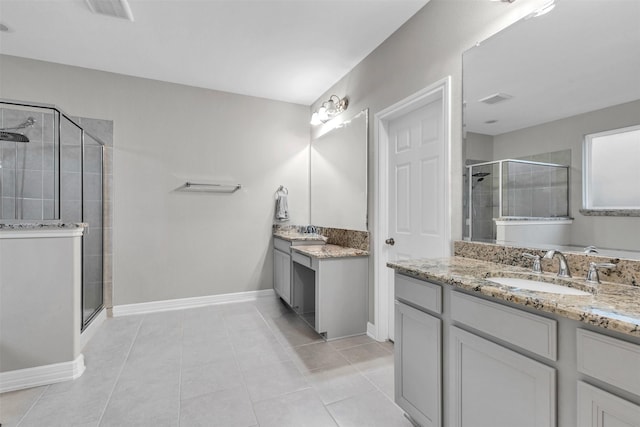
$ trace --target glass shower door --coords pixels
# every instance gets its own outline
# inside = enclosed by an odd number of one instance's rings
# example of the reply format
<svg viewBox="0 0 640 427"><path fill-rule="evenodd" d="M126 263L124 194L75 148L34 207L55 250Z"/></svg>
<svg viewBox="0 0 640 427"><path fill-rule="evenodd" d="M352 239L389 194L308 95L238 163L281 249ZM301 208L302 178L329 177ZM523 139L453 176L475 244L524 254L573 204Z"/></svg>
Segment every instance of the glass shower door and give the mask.
<svg viewBox="0 0 640 427"><path fill-rule="evenodd" d="M83 222L88 224L84 234L83 243L83 275L82 310L83 328L87 325L103 306L103 182L102 178L103 152L103 146L85 131L83 147L83 204L82 208L83 214Z"/></svg>

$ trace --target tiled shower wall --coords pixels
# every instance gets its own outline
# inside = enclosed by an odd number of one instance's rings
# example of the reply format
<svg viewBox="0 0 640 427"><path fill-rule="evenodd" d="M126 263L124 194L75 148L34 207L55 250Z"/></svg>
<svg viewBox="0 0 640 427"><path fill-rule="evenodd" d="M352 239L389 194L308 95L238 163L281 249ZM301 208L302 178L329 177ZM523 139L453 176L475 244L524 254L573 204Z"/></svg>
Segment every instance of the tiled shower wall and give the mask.
<svg viewBox="0 0 640 427"><path fill-rule="evenodd" d="M565 217L569 216L568 207L568 172L566 168L550 167L510 162L506 164L503 177L506 181L503 191L503 216L538 217ZM523 160L566 165L571 165L571 149L519 158Z"/></svg>
<svg viewBox="0 0 640 427"><path fill-rule="evenodd" d="M0 108L0 128L11 128L19 125L30 117L35 118L35 124L29 128L12 131L23 134L29 138L29 143L0 141L0 218L7 220L23 219L28 220L38 220L55 217L56 182L55 167L56 148L54 144L54 114L41 111L28 111ZM23 196L18 202L16 199L16 193Z"/></svg>

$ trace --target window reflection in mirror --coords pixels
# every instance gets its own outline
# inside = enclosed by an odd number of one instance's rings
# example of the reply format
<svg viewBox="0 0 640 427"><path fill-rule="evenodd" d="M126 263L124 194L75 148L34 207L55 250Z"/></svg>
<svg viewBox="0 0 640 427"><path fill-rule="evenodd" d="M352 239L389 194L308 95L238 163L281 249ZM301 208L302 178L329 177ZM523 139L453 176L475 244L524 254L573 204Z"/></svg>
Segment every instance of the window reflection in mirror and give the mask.
<svg viewBox="0 0 640 427"><path fill-rule="evenodd" d="M583 173L584 189L584 209L640 209L640 145L640 125L631 127L592 134L585 136Z"/></svg>

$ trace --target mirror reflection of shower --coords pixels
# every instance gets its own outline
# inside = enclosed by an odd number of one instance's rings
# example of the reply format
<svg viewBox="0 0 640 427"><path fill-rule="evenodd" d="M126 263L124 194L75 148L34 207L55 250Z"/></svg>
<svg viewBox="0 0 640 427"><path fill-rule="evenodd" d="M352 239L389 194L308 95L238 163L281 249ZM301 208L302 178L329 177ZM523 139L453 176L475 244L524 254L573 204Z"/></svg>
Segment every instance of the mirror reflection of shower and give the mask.
<svg viewBox="0 0 640 427"><path fill-rule="evenodd" d="M472 189L474 189L476 185L484 180L484 178L492 174L489 172L477 172L472 175L473 178L477 178L476 179L475 183L472 184Z"/></svg>
<svg viewBox="0 0 640 427"><path fill-rule="evenodd" d="M13 207L13 215L15 219L23 219L23 192L25 184L25 173L18 174L17 170L25 170L27 158L26 151L19 145L31 142L29 138L24 132L20 133L15 131L23 131L34 127L36 120L33 116L29 116L23 121L17 124L0 128L0 140L5 142L2 146L0 152L0 185L0 197L4 197L6 192L10 192L9 196L13 196L13 206L10 206L10 202L8 198L0 203L1 212L0 217L7 216L6 212ZM2 170L3 162L7 163L6 159L11 158L10 170ZM9 205L5 208L5 204Z"/></svg>

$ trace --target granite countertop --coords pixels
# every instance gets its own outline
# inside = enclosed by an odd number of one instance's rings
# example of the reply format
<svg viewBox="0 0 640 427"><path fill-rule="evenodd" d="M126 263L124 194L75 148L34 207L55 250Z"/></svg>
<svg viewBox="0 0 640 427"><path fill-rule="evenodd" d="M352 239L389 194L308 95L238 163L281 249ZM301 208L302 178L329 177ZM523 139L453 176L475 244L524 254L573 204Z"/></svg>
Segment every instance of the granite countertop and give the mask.
<svg viewBox="0 0 640 427"><path fill-rule="evenodd" d="M273 232L274 237L277 237L290 242L297 241L319 241L326 242L328 238L316 233L305 233L294 230L277 230Z"/></svg>
<svg viewBox="0 0 640 427"><path fill-rule="evenodd" d="M352 248L329 244L324 245L314 245L292 246L293 250L305 255L315 258L336 258L353 257L368 256L369 252L363 250Z"/></svg>
<svg viewBox="0 0 640 427"><path fill-rule="evenodd" d="M585 296L563 295L517 289L484 280L490 277L512 277L549 282L592 291L594 290L580 278L570 279L558 279L554 273L535 274L523 268L462 257L452 257L439 259L424 259L390 262L386 265L401 273L424 280L430 280L487 296L551 313L595 326L640 338L640 287L608 282L602 282L598 287L597 293Z"/></svg>
<svg viewBox="0 0 640 427"><path fill-rule="evenodd" d="M61 223L53 222L51 223L0 223L0 231L7 230L15 231L18 230L22 231L29 230L40 230L63 229L69 229L84 228L88 227L88 223Z"/></svg>

